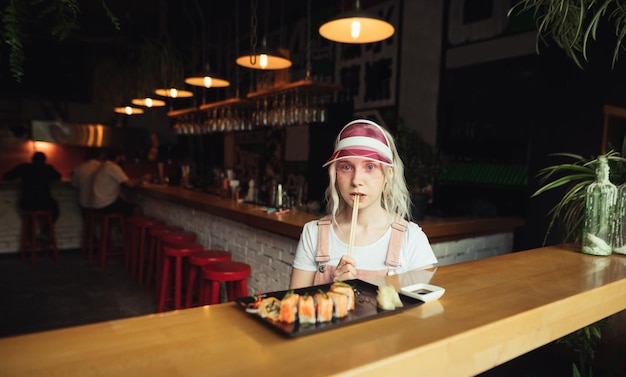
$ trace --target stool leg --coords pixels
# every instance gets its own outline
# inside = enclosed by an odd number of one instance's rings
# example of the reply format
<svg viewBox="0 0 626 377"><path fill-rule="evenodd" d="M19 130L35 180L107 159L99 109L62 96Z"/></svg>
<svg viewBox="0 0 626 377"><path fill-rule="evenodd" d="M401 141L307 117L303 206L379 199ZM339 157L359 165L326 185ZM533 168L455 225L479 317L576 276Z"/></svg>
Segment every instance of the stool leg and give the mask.
<svg viewBox="0 0 626 377"><path fill-rule="evenodd" d="M236 292L235 288L236 282L235 281L225 282L226 288L226 295L227 293L226 300L228 301L232 301L234 298L236 294Z"/></svg>
<svg viewBox="0 0 626 377"><path fill-rule="evenodd" d="M21 257L21 261L25 261L27 254L27 250L29 234L28 230L29 228L29 221L26 215L25 214L22 220L22 234L20 247Z"/></svg>
<svg viewBox="0 0 626 377"><path fill-rule="evenodd" d="M51 215L49 213L47 216L49 231L50 242L51 244L53 255L55 262L58 262L59 258L59 255L57 246L56 235L55 231L54 222Z"/></svg>
<svg viewBox="0 0 626 377"><path fill-rule="evenodd" d="M216 280L212 281L211 280L210 299L209 304L218 304L219 302L220 286L220 282Z"/></svg>
<svg viewBox="0 0 626 377"><path fill-rule="evenodd" d="M32 217L30 221L30 227L29 225L31 240L31 245L30 243L31 253L31 264L34 265L36 264L37 242L36 243L37 227L37 221L35 217Z"/></svg>
<svg viewBox="0 0 626 377"><path fill-rule="evenodd" d="M201 287L199 297L199 304L200 306L209 305L211 302L211 289L212 283L213 282L202 279L201 282Z"/></svg>
<svg viewBox="0 0 626 377"><path fill-rule="evenodd" d="M182 257L175 257L175 289L174 293L175 303L175 309L177 310L181 309L182 293L182 277L183 273L182 268Z"/></svg>
<svg viewBox="0 0 626 377"><path fill-rule="evenodd" d="M154 259L156 254L155 247L156 247L155 242L156 242L154 238L150 236L149 240L148 253L147 260L148 258L145 284L144 282L146 291L150 291L152 282L153 270L155 267Z"/></svg>
<svg viewBox="0 0 626 377"><path fill-rule="evenodd" d="M233 301L238 298L240 297L244 297L248 296L247 282L245 278L244 280L239 281L238 284L239 289L238 293L236 297L233 297L231 301Z"/></svg>
<svg viewBox="0 0 626 377"><path fill-rule="evenodd" d="M188 282L186 292L186 302L185 307L188 308L192 307L193 301L193 295L195 290L194 287L196 284L197 275L197 271L198 267L191 265L190 265L188 277Z"/></svg>
<svg viewBox="0 0 626 377"><path fill-rule="evenodd" d="M170 258L164 256L162 263L162 267L160 284L158 304L158 312L165 312L165 306L167 298L167 294L169 282Z"/></svg>
<svg viewBox="0 0 626 377"><path fill-rule="evenodd" d="M110 236L109 223L108 219L102 219L101 233L100 238L101 236L100 257L100 267L105 269L106 265L106 255L108 251L108 246L109 248L108 241Z"/></svg>
<svg viewBox="0 0 626 377"><path fill-rule="evenodd" d="M88 231L88 257L89 261L93 261L94 259L94 251L96 248L95 235L96 237L96 228L97 220L99 219L96 214L92 213L90 216L90 220L89 224L90 224Z"/></svg>
<svg viewBox="0 0 626 377"><path fill-rule="evenodd" d="M144 282L144 274L145 252L145 240L147 231L145 229L144 231L141 239L140 246L138 256L137 268L138 270L137 280L139 284L139 286L143 286Z"/></svg>

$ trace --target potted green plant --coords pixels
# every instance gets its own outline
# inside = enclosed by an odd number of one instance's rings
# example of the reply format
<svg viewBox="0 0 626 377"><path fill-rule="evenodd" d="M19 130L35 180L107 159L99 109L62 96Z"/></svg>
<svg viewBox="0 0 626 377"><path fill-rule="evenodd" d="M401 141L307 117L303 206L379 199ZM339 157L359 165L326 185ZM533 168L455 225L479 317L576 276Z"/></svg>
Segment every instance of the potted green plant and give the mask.
<svg viewBox="0 0 626 377"><path fill-rule="evenodd" d="M571 160L571 162L559 163L544 168L539 171L540 186L530 197L535 197L550 190L561 188L566 190L555 205L549 212L550 220L544 240L545 245L548 235L554 226L558 225L562 230L562 241L580 244L584 222L585 200L586 189L596 178L595 169L598 158L585 158L579 155L567 153L556 153L551 155ZM591 377L593 373L592 363L596 352L596 347L602 336L602 329L605 328L615 334L615 331L607 319L603 319L561 338L556 342L564 344L577 355L577 360L572 363L573 376L577 377L582 376ZM611 181L618 186L626 181L626 159L619 156L619 152L611 151L606 154L609 161Z"/></svg>
<svg viewBox="0 0 626 377"><path fill-rule="evenodd" d="M432 189L442 171L442 166L438 149L433 145L427 142L418 131L407 127L401 119L397 125L395 136L398 152L404 164L405 176L408 185L411 192L413 205L413 211L412 215L415 220L423 220L426 212L427 206L432 200Z"/></svg>
<svg viewBox="0 0 626 377"><path fill-rule="evenodd" d="M585 158L579 155L568 153L555 153L550 156L568 159L572 162L560 163L546 167L540 170L538 175L541 186L530 197L535 197L548 191L563 187L565 191L559 200L549 212L550 220L544 239L544 246L550 232L555 226L559 226L562 231L562 242L568 242L579 243L581 239L584 217L585 195L587 187L595 180L595 167L597 163L597 157L591 158ZM611 181L617 185L623 184L626 180L626 159L619 156L619 152L611 151L606 154L611 168Z"/></svg>

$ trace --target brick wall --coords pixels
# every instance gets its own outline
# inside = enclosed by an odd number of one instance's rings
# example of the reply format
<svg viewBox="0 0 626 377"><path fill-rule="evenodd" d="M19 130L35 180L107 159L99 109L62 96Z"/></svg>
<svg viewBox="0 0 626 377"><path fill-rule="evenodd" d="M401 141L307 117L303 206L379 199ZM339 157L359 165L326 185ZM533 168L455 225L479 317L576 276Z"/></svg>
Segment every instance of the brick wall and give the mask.
<svg viewBox="0 0 626 377"><path fill-rule="evenodd" d="M166 220L168 224L180 226L187 230L197 232L198 242L206 248L213 248L227 250L233 254L233 260L247 263L252 266L252 277L247 281L250 294L260 291L267 292L284 290L288 288L292 261L298 241L251 227L187 207L143 197L142 201L145 214ZM511 252L513 243L513 233L505 233L435 244L433 248L439 260L440 266L488 257Z"/></svg>
<svg viewBox="0 0 626 377"><path fill-rule="evenodd" d="M77 191L67 183L61 182L52 186L52 195L56 198L59 203L60 209L60 216L55 225L55 231L57 239L57 245L60 250L76 249L80 248L80 239L82 228L82 221L80 211L77 202ZM18 184L14 183L2 183L0 186L0 253L15 253L19 251L21 231L21 219L19 214L17 205L18 199Z"/></svg>

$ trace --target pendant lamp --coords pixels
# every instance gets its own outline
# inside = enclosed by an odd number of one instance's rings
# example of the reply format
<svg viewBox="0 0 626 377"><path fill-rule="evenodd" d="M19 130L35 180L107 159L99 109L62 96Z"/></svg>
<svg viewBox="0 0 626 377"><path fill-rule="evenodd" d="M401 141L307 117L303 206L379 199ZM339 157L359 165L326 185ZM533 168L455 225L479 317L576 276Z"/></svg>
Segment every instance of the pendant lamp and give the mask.
<svg viewBox="0 0 626 377"><path fill-rule="evenodd" d="M205 17L201 8L198 7L198 13L201 17L203 26L202 37L202 62L207 62L204 68L204 70L192 76L185 78L185 83L194 86L209 88L227 87L230 86L230 82L226 79L218 75L211 71L210 66L206 57L206 36L208 33L208 29L206 26ZM198 6L197 1L196 4Z"/></svg>
<svg viewBox="0 0 626 377"><path fill-rule="evenodd" d="M160 96L172 98L188 98L193 96L193 93L190 91L181 89L177 89L172 87L173 88L160 88L155 90L155 94L159 95Z"/></svg>
<svg viewBox="0 0 626 377"><path fill-rule="evenodd" d="M150 108L155 107L161 107L166 105L165 101L158 99L154 99L150 97L143 97L139 98L131 99L131 103L138 106L141 106Z"/></svg>
<svg viewBox="0 0 626 377"><path fill-rule="evenodd" d="M260 48L256 46L257 36L257 32L256 28L257 22L257 17L256 12L257 4L257 0L252 0L251 4L251 23L252 27L251 46L251 51L247 54L240 56L236 59L236 63L243 67L262 70L276 70L289 68L292 64L290 60L282 54L275 50L268 48L266 36L263 37L262 41L262 45ZM269 3L266 1L266 13L265 28L267 29L269 22Z"/></svg>
<svg viewBox="0 0 626 377"><path fill-rule="evenodd" d="M243 67L264 70L276 70L289 68L292 64L290 60L277 51L267 48L265 38L264 38L262 47L257 49L250 53L239 57L236 59L236 63Z"/></svg>
<svg viewBox="0 0 626 377"><path fill-rule="evenodd" d="M131 115L140 114L144 113L144 110L140 108L128 105L126 106L116 107L114 108L114 112L122 114Z"/></svg>
<svg viewBox="0 0 626 377"><path fill-rule="evenodd" d="M226 87L230 86L230 82L224 78L210 71L208 63L205 70L193 76L188 77L184 80L187 84L200 87L209 88Z"/></svg>
<svg viewBox="0 0 626 377"><path fill-rule="evenodd" d="M360 44L378 42L386 39L390 37L394 34L395 30L394 26L373 14L364 11L360 9L360 0L356 0L356 5L354 11L345 12L320 26L319 31L321 36L332 41L343 43Z"/></svg>

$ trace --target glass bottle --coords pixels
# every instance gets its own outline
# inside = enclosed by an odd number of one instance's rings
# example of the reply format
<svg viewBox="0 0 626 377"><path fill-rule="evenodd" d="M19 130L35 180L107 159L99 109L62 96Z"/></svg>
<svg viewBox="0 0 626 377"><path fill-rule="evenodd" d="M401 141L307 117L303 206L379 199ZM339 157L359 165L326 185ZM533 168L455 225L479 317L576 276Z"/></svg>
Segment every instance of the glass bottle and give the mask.
<svg viewBox="0 0 626 377"><path fill-rule="evenodd" d="M617 202L614 223L615 221L615 235L613 248L613 252L619 254L626 254L626 182L618 187Z"/></svg>
<svg viewBox="0 0 626 377"><path fill-rule="evenodd" d="M615 227L614 219L617 199L617 188L609 179L609 174L610 170L607 157L602 155L597 158L598 163L596 169L596 180L587 187L585 201L585 214L582 244L582 252L588 254L606 256L612 253L614 239Z"/></svg>

